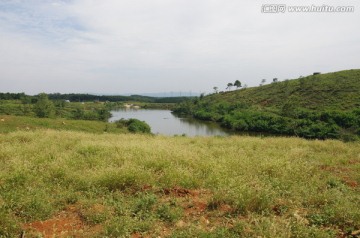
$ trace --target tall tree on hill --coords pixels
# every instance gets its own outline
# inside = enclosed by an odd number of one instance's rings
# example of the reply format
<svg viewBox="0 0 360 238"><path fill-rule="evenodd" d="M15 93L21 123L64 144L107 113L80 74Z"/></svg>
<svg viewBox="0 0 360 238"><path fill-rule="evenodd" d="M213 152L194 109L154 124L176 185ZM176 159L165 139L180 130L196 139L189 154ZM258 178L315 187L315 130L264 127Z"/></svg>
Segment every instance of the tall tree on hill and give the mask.
<svg viewBox="0 0 360 238"><path fill-rule="evenodd" d="M228 82L227 87L226 89L231 90L231 87L234 85L231 83L229 83Z"/></svg>
<svg viewBox="0 0 360 238"><path fill-rule="evenodd" d="M264 85L266 81L266 79L262 79L261 82L260 86Z"/></svg>
<svg viewBox="0 0 360 238"><path fill-rule="evenodd" d="M218 93L218 87L214 86L216 87L213 87L214 91L214 93Z"/></svg>
<svg viewBox="0 0 360 238"><path fill-rule="evenodd" d="M242 87L241 82L238 80L236 80L233 85L236 86L237 89L241 87Z"/></svg>

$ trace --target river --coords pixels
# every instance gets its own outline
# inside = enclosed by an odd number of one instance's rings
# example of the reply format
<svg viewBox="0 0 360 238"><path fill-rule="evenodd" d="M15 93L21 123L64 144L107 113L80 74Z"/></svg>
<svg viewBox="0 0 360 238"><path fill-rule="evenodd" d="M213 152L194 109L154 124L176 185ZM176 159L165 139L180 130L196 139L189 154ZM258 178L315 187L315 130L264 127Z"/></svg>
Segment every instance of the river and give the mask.
<svg viewBox="0 0 360 238"><path fill-rule="evenodd" d="M200 121L192 118L186 118L178 117L168 110L142 109L118 109L120 110L111 111L112 116L108 121L113 122L122 118L126 119L133 118L143 121L150 125L152 133L157 134L168 135L172 136L175 135L198 136L226 136L231 134L230 132L225 130L215 123L209 122Z"/></svg>

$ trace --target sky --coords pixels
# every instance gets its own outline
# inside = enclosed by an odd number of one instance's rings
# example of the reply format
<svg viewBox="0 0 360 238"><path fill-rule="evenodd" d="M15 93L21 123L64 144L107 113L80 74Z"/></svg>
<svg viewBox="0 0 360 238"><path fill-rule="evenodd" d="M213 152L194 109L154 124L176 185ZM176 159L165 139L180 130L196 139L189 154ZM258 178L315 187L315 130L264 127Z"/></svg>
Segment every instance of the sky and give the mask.
<svg viewBox="0 0 360 238"><path fill-rule="evenodd" d="M360 68L360 0L333 0L321 1L293 0L289 1L259 0L0 0L0 92L24 92L28 94L56 93L136 94L162 92L177 92L210 93L216 85L220 90L225 90L227 83L238 80L250 87L259 85L264 78L269 83L275 78L282 80L296 78L318 72L323 73ZM262 13L264 4L285 4L289 6L325 5L336 6L353 6L355 11L350 13L306 12Z"/></svg>

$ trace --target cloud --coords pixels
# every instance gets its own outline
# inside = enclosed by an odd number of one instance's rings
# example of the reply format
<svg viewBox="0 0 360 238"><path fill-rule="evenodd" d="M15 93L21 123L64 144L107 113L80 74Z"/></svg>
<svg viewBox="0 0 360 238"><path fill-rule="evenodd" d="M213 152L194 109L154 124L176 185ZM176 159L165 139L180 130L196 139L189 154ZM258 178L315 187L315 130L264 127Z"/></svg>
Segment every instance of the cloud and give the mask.
<svg viewBox="0 0 360 238"><path fill-rule="evenodd" d="M331 1L335 5L352 5L356 7L355 13L303 13L261 14L262 1L208 0L181 1L177 0L106 0L102 1L88 0L38 0L28 1L22 0L0 1L0 63L4 66L0 68L2 91L24 91L29 93L48 92L66 92L131 93L170 91L211 91L213 86L226 87L227 82L238 80L249 85L257 85L261 79L277 77L281 79L296 77L316 71L326 72L358 67L355 62L360 62L359 46L360 34L355 29L360 17L356 11L360 5L357 1ZM292 1L291 4L298 5L314 4L314 1Z"/></svg>

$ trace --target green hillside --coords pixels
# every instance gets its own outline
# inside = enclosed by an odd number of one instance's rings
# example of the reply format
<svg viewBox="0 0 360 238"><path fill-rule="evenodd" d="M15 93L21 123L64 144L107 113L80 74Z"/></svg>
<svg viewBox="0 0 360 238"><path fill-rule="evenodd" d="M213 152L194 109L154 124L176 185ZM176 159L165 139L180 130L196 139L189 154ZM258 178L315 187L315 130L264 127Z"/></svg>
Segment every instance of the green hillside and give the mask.
<svg viewBox="0 0 360 238"><path fill-rule="evenodd" d="M210 103L215 103L220 101L224 101L233 104L240 103L244 103L252 105L257 105L261 107L274 107L280 109L287 101L296 102L301 107L309 109L320 110L332 109L351 110L360 106L360 70L348 70L332 73L309 76L293 80L289 80L262 86L233 91L217 94L213 94L203 99Z"/></svg>
<svg viewBox="0 0 360 238"><path fill-rule="evenodd" d="M349 135L354 139L359 133L360 123L359 119L360 95L360 70L347 70L333 73L314 75L293 80L288 80L261 86L214 94L182 103L175 111L179 113L191 115L199 119L216 121L229 128L241 131L251 131L272 133L277 134L296 135L307 138L341 138L345 137L349 140Z"/></svg>

